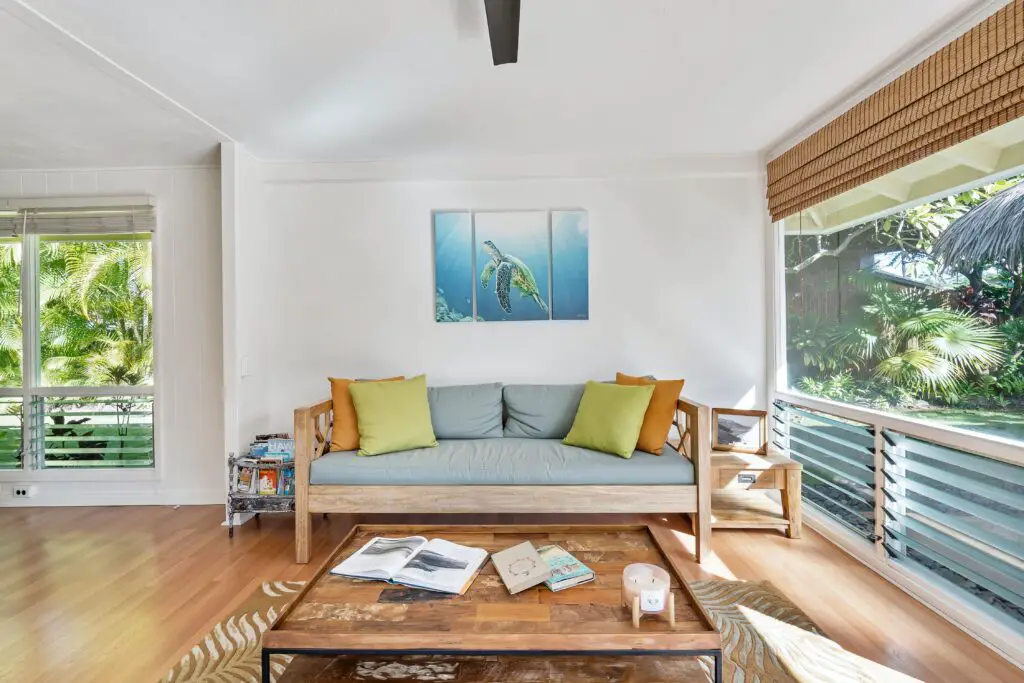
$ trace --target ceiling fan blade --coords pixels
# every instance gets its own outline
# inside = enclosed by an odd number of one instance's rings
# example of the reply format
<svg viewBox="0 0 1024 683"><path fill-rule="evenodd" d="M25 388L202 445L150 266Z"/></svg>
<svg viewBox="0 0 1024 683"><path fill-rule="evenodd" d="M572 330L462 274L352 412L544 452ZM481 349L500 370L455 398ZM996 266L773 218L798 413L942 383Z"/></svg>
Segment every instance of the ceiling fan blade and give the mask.
<svg viewBox="0 0 1024 683"><path fill-rule="evenodd" d="M492 55L494 65L510 63L516 63L518 59L519 27L520 21L520 0L484 0Z"/></svg>

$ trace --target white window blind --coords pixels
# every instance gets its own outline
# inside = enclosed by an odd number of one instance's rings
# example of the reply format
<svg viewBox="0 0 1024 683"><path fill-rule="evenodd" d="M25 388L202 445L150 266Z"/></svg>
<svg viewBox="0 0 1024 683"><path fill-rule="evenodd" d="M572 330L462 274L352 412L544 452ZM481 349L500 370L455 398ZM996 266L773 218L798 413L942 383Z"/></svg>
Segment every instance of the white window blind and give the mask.
<svg viewBox="0 0 1024 683"><path fill-rule="evenodd" d="M70 235L153 232L156 223L155 206L140 204L128 206L49 208L31 208L0 212L0 237L10 237L23 234L50 235Z"/></svg>

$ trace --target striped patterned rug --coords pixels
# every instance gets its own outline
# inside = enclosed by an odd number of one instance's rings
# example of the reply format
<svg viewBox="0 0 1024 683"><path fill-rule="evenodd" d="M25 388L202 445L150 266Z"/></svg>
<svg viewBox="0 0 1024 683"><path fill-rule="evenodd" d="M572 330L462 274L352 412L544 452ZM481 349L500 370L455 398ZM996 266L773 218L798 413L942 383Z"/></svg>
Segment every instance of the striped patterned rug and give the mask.
<svg viewBox="0 0 1024 683"><path fill-rule="evenodd" d="M769 582L707 580L690 583L695 595L712 616L722 635L726 657L724 679L728 683L909 683L916 680L880 666L849 653L823 635L818 627ZM215 681L260 682L260 646L262 634L303 584L298 582L266 582L232 614L228 615L187 652L163 679L162 683L206 683ZM355 662L352 677L331 680L381 680L402 681L425 680L424 671L434 671L429 680L455 680L450 676L436 677L436 668L445 664L406 666L387 663L387 671L377 671L371 665L375 662ZM297 677L285 674L292 656L276 655L271 661L273 679L291 681ZM710 679L708 662L702 662L680 683L707 683Z"/></svg>

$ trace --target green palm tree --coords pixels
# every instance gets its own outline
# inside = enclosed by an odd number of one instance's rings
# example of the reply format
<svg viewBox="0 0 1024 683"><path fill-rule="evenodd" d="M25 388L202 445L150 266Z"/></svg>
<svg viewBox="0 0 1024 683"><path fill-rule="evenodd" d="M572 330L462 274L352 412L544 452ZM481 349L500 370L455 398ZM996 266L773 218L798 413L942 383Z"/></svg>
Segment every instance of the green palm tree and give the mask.
<svg viewBox="0 0 1024 683"><path fill-rule="evenodd" d="M152 318L151 249L147 241L120 241L47 242L42 245L40 261L41 285L41 344L44 374L49 380L65 385L143 384L152 380L153 341Z"/></svg>
<svg viewBox="0 0 1024 683"><path fill-rule="evenodd" d="M879 282L871 287L859 321L836 328L833 337L834 358L853 368L918 394L949 397L958 394L967 378L998 366L1003 359L1004 340L1000 331L966 312L945 309L933 306L927 295L916 291L894 291Z"/></svg>
<svg viewBox="0 0 1024 683"><path fill-rule="evenodd" d="M149 241L119 238L112 240L40 240L39 287L40 346L44 384L70 386L93 385L106 386L147 384L152 381L153 367L152 254ZM0 241L0 386L22 386L21 241ZM90 449L112 444L97 433L88 416L76 419L53 415L53 433L67 436L67 443L55 442L56 447ZM133 398L115 395L112 402L117 416L118 434L127 437L135 404ZM0 430L0 439L20 444L20 428ZM57 403L74 411L92 404L63 398ZM90 453L53 456L74 459L105 457ZM20 415L21 403L10 407ZM0 450L11 450L0 443Z"/></svg>
<svg viewBox="0 0 1024 683"><path fill-rule="evenodd" d="M20 280L21 269L20 264L21 247L18 242L0 242L0 387L17 387L21 385L22 379L21 361L22 355L22 330Z"/></svg>

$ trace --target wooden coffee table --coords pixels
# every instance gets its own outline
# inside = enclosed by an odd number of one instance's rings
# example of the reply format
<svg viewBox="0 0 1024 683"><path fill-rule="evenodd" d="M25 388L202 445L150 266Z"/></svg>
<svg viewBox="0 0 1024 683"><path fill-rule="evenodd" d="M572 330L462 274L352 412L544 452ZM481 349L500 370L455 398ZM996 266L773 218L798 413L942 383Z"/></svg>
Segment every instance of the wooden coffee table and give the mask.
<svg viewBox="0 0 1024 683"><path fill-rule="evenodd" d="M357 525L263 636L263 681L270 681L270 654L390 656L446 655L465 661L467 656L484 655L505 660L510 656L538 656L579 666L582 656L621 661L624 657L651 656L642 665L670 656L692 665L685 657L708 656L713 658L716 683L722 680L721 637L706 611L698 604L685 581L681 580L672 558L661 550L656 532L645 526L437 526ZM555 593L541 585L510 596L490 560L465 595L454 596L331 575L328 570L375 536L401 536L420 535L487 549L490 554L527 540L538 546L555 542L596 571L596 581ZM675 627L656 617L644 617L638 629L633 627L630 612L619 603L622 568L635 561L660 565L670 571L675 599ZM574 669L574 680L590 680ZM301 656L291 666L303 667Z"/></svg>

